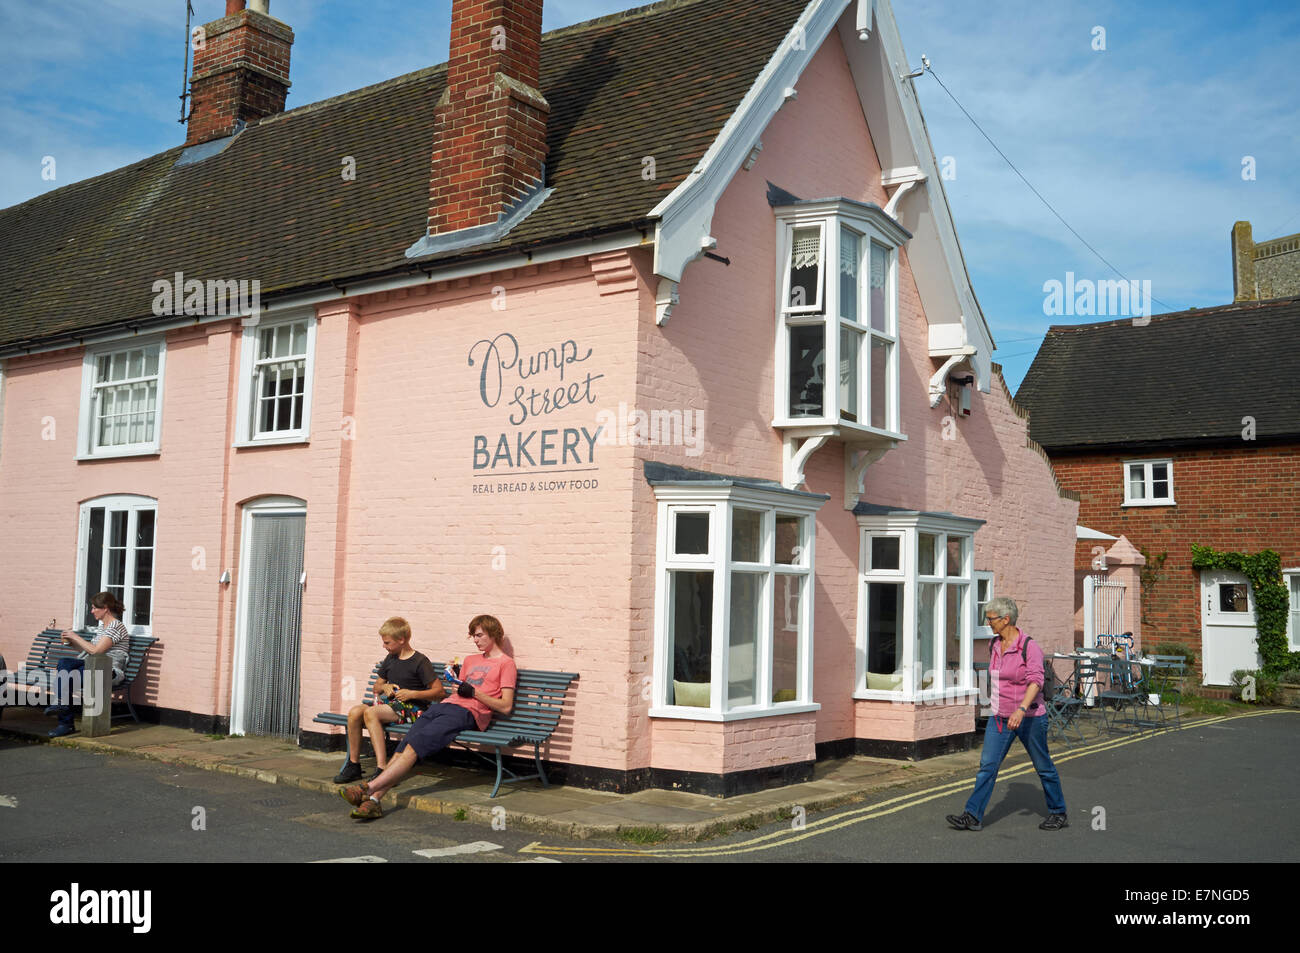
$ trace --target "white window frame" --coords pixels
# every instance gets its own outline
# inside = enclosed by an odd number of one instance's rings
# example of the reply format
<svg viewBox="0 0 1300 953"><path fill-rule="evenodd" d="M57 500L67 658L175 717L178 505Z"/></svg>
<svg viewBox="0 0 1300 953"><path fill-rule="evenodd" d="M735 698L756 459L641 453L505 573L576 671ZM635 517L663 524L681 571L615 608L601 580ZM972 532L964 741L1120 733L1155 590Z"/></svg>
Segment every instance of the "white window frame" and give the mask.
<svg viewBox="0 0 1300 953"><path fill-rule="evenodd" d="M976 573L973 569L975 534L984 521L953 516L902 511L886 515L858 515L860 544L855 699L903 702L961 701L979 694L973 673L975 628ZM919 586L923 583L941 585L935 613L934 657L939 658L947 643L947 586L965 585L964 604L958 607L958 617L966 626L955 670L957 685L931 684L930 688L916 689L916 636L918 620ZM899 690L869 688L867 681L869 608L868 585L872 583L903 584L901 685ZM868 560L870 538L902 534L902 572L871 569ZM919 534L936 534L938 550L945 564L942 571L921 576L918 564ZM948 537L964 539L964 563L955 574L946 564ZM941 671L948 671L946 661Z"/></svg>
<svg viewBox="0 0 1300 953"><path fill-rule="evenodd" d="M778 229L776 291L778 297L773 428L832 428L834 434L860 440L905 439L901 431L900 386L901 350L898 299L901 248L910 236L877 207L846 200L789 205L775 210ZM790 364L791 328L820 325L825 340L821 416L793 416L790 407ZM795 230L814 226L821 227L821 288L818 302L800 307L790 305L790 267ZM857 420L845 418L839 401L840 328L847 328L862 335L856 376L858 392ZM858 284L859 300L856 320L842 317L839 274L841 236L845 227L859 236ZM888 402L883 427L872 427L871 343L877 339L890 347L885 390ZM871 249L873 242L887 249L884 329L871 327L870 302Z"/></svg>
<svg viewBox="0 0 1300 953"><path fill-rule="evenodd" d="M4 428L5 381L6 362L0 359L0 459L2 461L4 437L5 433Z"/></svg>
<svg viewBox="0 0 1300 953"><path fill-rule="evenodd" d="M159 526L157 500L143 495L117 494L87 500L79 505L77 558L72 617L75 629L85 626L90 512L94 508L105 508L104 555L101 559L101 583L94 587L96 592L108 590L103 574L107 572L108 561L106 555L110 538L111 512L126 512L128 516L126 536L127 552L122 599L125 609L123 622L127 623L134 613L134 583L137 554L134 542L139 512L150 511L154 513L153 558L149 582L150 598L150 621L149 625L126 624L132 635L150 635L157 608L156 585Z"/></svg>
<svg viewBox="0 0 1300 953"><path fill-rule="evenodd" d="M825 499L800 493L729 485L697 486L655 485L658 508L654 654L651 717L718 722L818 711L821 706L813 701L813 605L815 598L815 557L816 513ZM673 660L669 651L672 606L669 597L672 571L708 571L713 574L712 639L710 650L710 705L706 708L668 703L668 687L673 675ZM732 571L748 571L764 577L761 588L754 704L730 706L727 699L729 658L729 613ZM799 606L798 667L795 701L772 702L775 580L784 575L800 576L803 591ZM731 561L732 514L738 509L764 512L759 563ZM676 514L687 512L709 512L709 553L681 555L672 553ZM799 564L775 563L775 520L778 515L802 519L804 550Z"/></svg>
<svg viewBox="0 0 1300 953"><path fill-rule="evenodd" d="M974 639L991 639L994 635L993 628L985 623L984 614L980 607L996 597L993 572L980 570L976 570L974 576L975 627L973 633ZM983 603L979 602L978 591L980 582L987 582L987 589L988 599Z"/></svg>
<svg viewBox="0 0 1300 953"><path fill-rule="evenodd" d="M78 426L77 460L84 460L160 454L164 404L166 343L164 336L156 335L147 337L123 339L87 348L83 360L82 386ZM95 378L95 366L99 358L133 350L147 349L158 347L158 362L156 376L156 396L153 440L131 444L103 447L97 446L97 390Z"/></svg>
<svg viewBox="0 0 1300 953"><path fill-rule="evenodd" d="M315 348L318 319L313 308L306 308L253 323L246 323L241 340L238 395L236 403L237 423L235 447L245 447L303 443L309 442L312 398L314 382ZM302 427L259 434L257 430L258 402L258 343L262 332L284 326L306 322L304 366L304 389L302 411Z"/></svg>
<svg viewBox="0 0 1300 953"><path fill-rule="evenodd" d="M1283 570L1283 576L1287 587L1288 597L1288 623L1287 628L1289 651L1300 651L1300 567Z"/></svg>
<svg viewBox="0 0 1300 953"><path fill-rule="evenodd" d="M1160 459L1139 459L1122 461L1122 475L1124 500L1123 506L1169 506L1176 505L1174 498L1173 462L1171 457ZM1166 464L1168 480L1168 493L1166 497L1157 498L1153 496L1155 482L1152 475L1153 466ZM1129 474L1130 466L1143 466L1143 487L1145 496L1139 499L1131 497Z"/></svg>

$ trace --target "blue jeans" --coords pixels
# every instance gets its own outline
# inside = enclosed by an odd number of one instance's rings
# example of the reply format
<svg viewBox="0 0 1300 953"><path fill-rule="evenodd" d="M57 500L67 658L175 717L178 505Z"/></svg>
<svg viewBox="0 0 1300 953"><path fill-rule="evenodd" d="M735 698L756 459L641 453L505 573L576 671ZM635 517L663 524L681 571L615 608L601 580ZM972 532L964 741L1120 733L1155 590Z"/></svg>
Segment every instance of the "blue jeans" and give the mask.
<svg viewBox="0 0 1300 953"><path fill-rule="evenodd" d="M974 789L964 809L982 823L984 813L991 798L998 772L1015 738L1019 737L1028 752L1042 784L1049 814L1066 814L1066 807L1058 773L1049 755L1047 745L1047 716L1025 717L1017 729L1011 730L1003 718L990 718L986 727L980 765Z"/></svg>
<svg viewBox="0 0 1300 953"><path fill-rule="evenodd" d="M56 703L59 707L58 714L58 726L63 727L71 727L75 725L71 694L71 672L84 672L85 664L83 660L74 658L63 658L58 661L56 672L55 684L58 695Z"/></svg>

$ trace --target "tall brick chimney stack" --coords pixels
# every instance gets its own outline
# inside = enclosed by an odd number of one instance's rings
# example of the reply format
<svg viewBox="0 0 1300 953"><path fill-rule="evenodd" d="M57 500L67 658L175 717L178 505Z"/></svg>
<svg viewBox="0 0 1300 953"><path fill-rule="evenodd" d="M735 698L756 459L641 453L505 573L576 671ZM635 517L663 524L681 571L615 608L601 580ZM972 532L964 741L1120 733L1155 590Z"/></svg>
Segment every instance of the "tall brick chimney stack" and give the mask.
<svg viewBox="0 0 1300 953"><path fill-rule="evenodd" d="M428 236L496 223L508 210L540 185L543 178L549 105L539 90L541 28L543 0L453 0L447 87L436 109L428 224Z"/></svg>
<svg viewBox="0 0 1300 953"><path fill-rule="evenodd" d="M245 0L226 0L226 16L202 26L203 42L201 48L195 49L191 87L191 108L186 145L194 145L234 134L245 124L283 111L289 87L290 49L295 35L288 26L269 16L267 0L254 0L254 9L245 9Z"/></svg>

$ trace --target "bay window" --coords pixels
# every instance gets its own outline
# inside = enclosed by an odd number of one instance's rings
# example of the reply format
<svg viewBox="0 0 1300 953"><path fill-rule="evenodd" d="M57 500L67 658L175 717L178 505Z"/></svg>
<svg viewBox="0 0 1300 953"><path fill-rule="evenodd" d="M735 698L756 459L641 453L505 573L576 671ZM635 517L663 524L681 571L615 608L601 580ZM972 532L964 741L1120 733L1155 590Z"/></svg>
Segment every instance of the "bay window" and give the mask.
<svg viewBox="0 0 1300 953"><path fill-rule="evenodd" d="M898 399L899 361L897 309L898 247L911 236L875 206L848 200L803 202L778 208L780 305L777 335L776 427L833 428L833 432L858 440L899 435Z"/></svg>
<svg viewBox="0 0 1300 953"><path fill-rule="evenodd" d="M973 566L973 535L983 521L936 513L924 513L859 504L857 511L861 534L857 698L926 699L970 692L974 687L971 675L977 591Z"/></svg>
<svg viewBox="0 0 1300 953"><path fill-rule="evenodd" d="M651 481L658 499L658 580L656 598L656 642L652 716L718 721L817 709L812 700L812 608L814 573L814 514L827 497L721 477L707 482L660 477Z"/></svg>

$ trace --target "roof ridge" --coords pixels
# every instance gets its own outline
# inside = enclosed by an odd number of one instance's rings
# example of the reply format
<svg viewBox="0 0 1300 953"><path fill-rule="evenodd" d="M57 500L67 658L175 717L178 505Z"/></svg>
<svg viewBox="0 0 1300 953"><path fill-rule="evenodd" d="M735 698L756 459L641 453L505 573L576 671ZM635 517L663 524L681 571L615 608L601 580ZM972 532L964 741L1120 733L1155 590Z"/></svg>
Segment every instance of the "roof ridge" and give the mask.
<svg viewBox="0 0 1300 953"><path fill-rule="evenodd" d="M272 124L295 116L306 115L317 110L344 103L389 87L394 87L428 78L437 73L446 71L447 61L438 63L333 96L264 117L249 127ZM710 0L660 0L646 5L613 13L546 32L541 38L565 36L590 29L651 15L671 9L706 3Z"/></svg>
<svg viewBox="0 0 1300 953"><path fill-rule="evenodd" d="M441 72L445 73L447 66L446 61L368 85L274 114L263 117L256 123L250 124L249 128L268 125L295 116L306 115L324 108L349 102L385 88L395 87L423 80Z"/></svg>
<svg viewBox="0 0 1300 953"><path fill-rule="evenodd" d="M553 36L563 36L590 29L651 15L671 9L690 6L708 2L710 0L659 0L642 6L612 13L556 29L543 34L543 38Z"/></svg>
<svg viewBox="0 0 1300 953"><path fill-rule="evenodd" d="M1151 315L1150 321L1165 321L1190 317L1224 313L1236 310L1259 310L1267 308L1283 307L1300 303L1300 294L1270 299L1241 301L1205 307L1193 307L1180 311ZM1066 325L1051 325L1048 330L1049 334L1056 331L1067 332L1077 332L1098 330L1132 324L1133 320L1131 316L1105 321Z"/></svg>
<svg viewBox="0 0 1300 953"><path fill-rule="evenodd" d="M15 213L27 206L40 202L71 189L88 186L104 178L121 174L151 162L157 161L162 157L174 152L178 153L185 148L182 143L162 151L142 158L132 163L109 170L88 178L76 180L41 193L13 206L0 208L0 216Z"/></svg>

